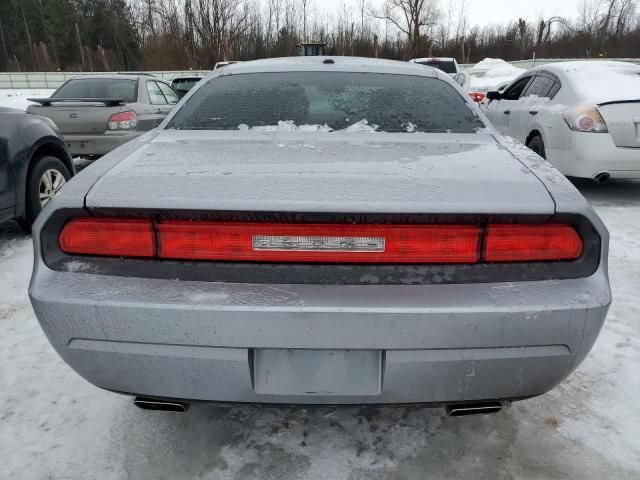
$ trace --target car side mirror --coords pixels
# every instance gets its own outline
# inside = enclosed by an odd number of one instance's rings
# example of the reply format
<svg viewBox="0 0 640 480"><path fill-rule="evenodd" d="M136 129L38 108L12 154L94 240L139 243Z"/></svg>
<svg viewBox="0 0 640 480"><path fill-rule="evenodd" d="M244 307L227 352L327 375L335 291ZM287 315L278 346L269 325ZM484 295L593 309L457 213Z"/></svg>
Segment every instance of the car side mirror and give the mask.
<svg viewBox="0 0 640 480"><path fill-rule="evenodd" d="M489 93L488 91L486 98L490 101L496 100L500 100L502 97L502 96L501 92L497 91L490 91Z"/></svg>

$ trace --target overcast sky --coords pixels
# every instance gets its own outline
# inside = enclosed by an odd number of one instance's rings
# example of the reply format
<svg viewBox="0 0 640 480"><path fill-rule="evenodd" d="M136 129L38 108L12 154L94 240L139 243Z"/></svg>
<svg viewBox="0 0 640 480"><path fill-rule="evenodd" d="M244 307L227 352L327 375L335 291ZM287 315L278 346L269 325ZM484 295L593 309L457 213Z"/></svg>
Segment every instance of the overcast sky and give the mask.
<svg viewBox="0 0 640 480"><path fill-rule="evenodd" d="M547 17L559 15L572 18L576 17L579 0L470 0L470 11L469 20L471 25L483 25L491 23L501 23L523 17L534 20L541 16ZM328 11L337 12L339 6L345 1L349 4L355 4L355 0L314 0L317 6ZM372 5L381 5L383 0L370 0ZM445 4L446 0L441 0L441 5Z"/></svg>

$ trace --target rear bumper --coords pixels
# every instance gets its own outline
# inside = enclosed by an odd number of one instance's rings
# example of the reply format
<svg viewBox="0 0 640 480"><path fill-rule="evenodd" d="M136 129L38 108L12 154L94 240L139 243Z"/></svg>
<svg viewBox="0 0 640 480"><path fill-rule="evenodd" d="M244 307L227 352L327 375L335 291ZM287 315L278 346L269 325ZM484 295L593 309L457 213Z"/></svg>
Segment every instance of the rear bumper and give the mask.
<svg viewBox="0 0 640 480"><path fill-rule="evenodd" d="M137 131L108 131L98 134L65 134L64 139L67 146L73 156L100 156L105 155L120 146L138 137L147 132Z"/></svg>
<svg viewBox="0 0 640 480"><path fill-rule="evenodd" d="M553 163L558 159L557 163L565 175L586 178L593 178L597 175L605 172L610 174L611 178L640 178L640 148L620 148L615 145L612 138L609 134L580 133L572 132L573 138L573 150L551 150L549 157Z"/></svg>
<svg viewBox="0 0 640 480"><path fill-rule="evenodd" d="M511 284L388 286L243 285L128 278L54 271L39 263L32 280L30 294L37 317L53 346L70 366L90 382L105 389L146 396L211 401L304 404L332 404L441 403L522 398L543 394L561 382L586 356L600 332L611 300L608 282L602 270L587 279ZM364 395L346 395L341 392L297 394L257 394L254 359L261 349L288 350L363 350L380 353L382 363L379 392ZM309 375L317 374L317 368L309 368Z"/></svg>

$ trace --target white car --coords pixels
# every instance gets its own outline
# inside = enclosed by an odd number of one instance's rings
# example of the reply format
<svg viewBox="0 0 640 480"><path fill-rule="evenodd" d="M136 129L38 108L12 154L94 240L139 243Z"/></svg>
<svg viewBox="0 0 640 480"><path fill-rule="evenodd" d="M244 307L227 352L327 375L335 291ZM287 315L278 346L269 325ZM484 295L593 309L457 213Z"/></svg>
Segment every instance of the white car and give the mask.
<svg viewBox="0 0 640 480"><path fill-rule="evenodd" d="M623 62L597 61L565 62L541 66L524 73L507 87L504 92L490 92L485 112L495 127L503 133L517 139L546 159L567 176L591 178L603 184L611 178L640 178L640 66Z"/></svg>

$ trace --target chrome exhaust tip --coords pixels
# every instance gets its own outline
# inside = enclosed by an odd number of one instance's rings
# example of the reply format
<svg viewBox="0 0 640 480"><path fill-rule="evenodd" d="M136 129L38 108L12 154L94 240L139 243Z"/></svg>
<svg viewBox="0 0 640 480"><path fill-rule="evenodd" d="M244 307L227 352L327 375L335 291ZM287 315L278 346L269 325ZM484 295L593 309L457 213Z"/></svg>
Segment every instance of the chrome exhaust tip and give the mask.
<svg viewBox="0 0 640 480"><path fill-rule="evenodd" d="M594 181L599 184L603 184L608 182L610 179L610 173L606 172L602 172L594 176Z"/></svg>
<svg viewBox="0 0 640 480"><path fill-rule="evenodd" d="M136 397L134 400L134 405L139 408L145 410L160 411L184 413L189 409L189 404L175 401L165 401L142 397Z"/></svg>
<svg viewBox="0 0 640 480"><path fill-rule="evenodd" d="M458 417L474 415L486 415L499 413L505 407L501 402L491 402L489 403L478 403L468 404L450 405L446 407L447 415L451 417Z"/></svg>

